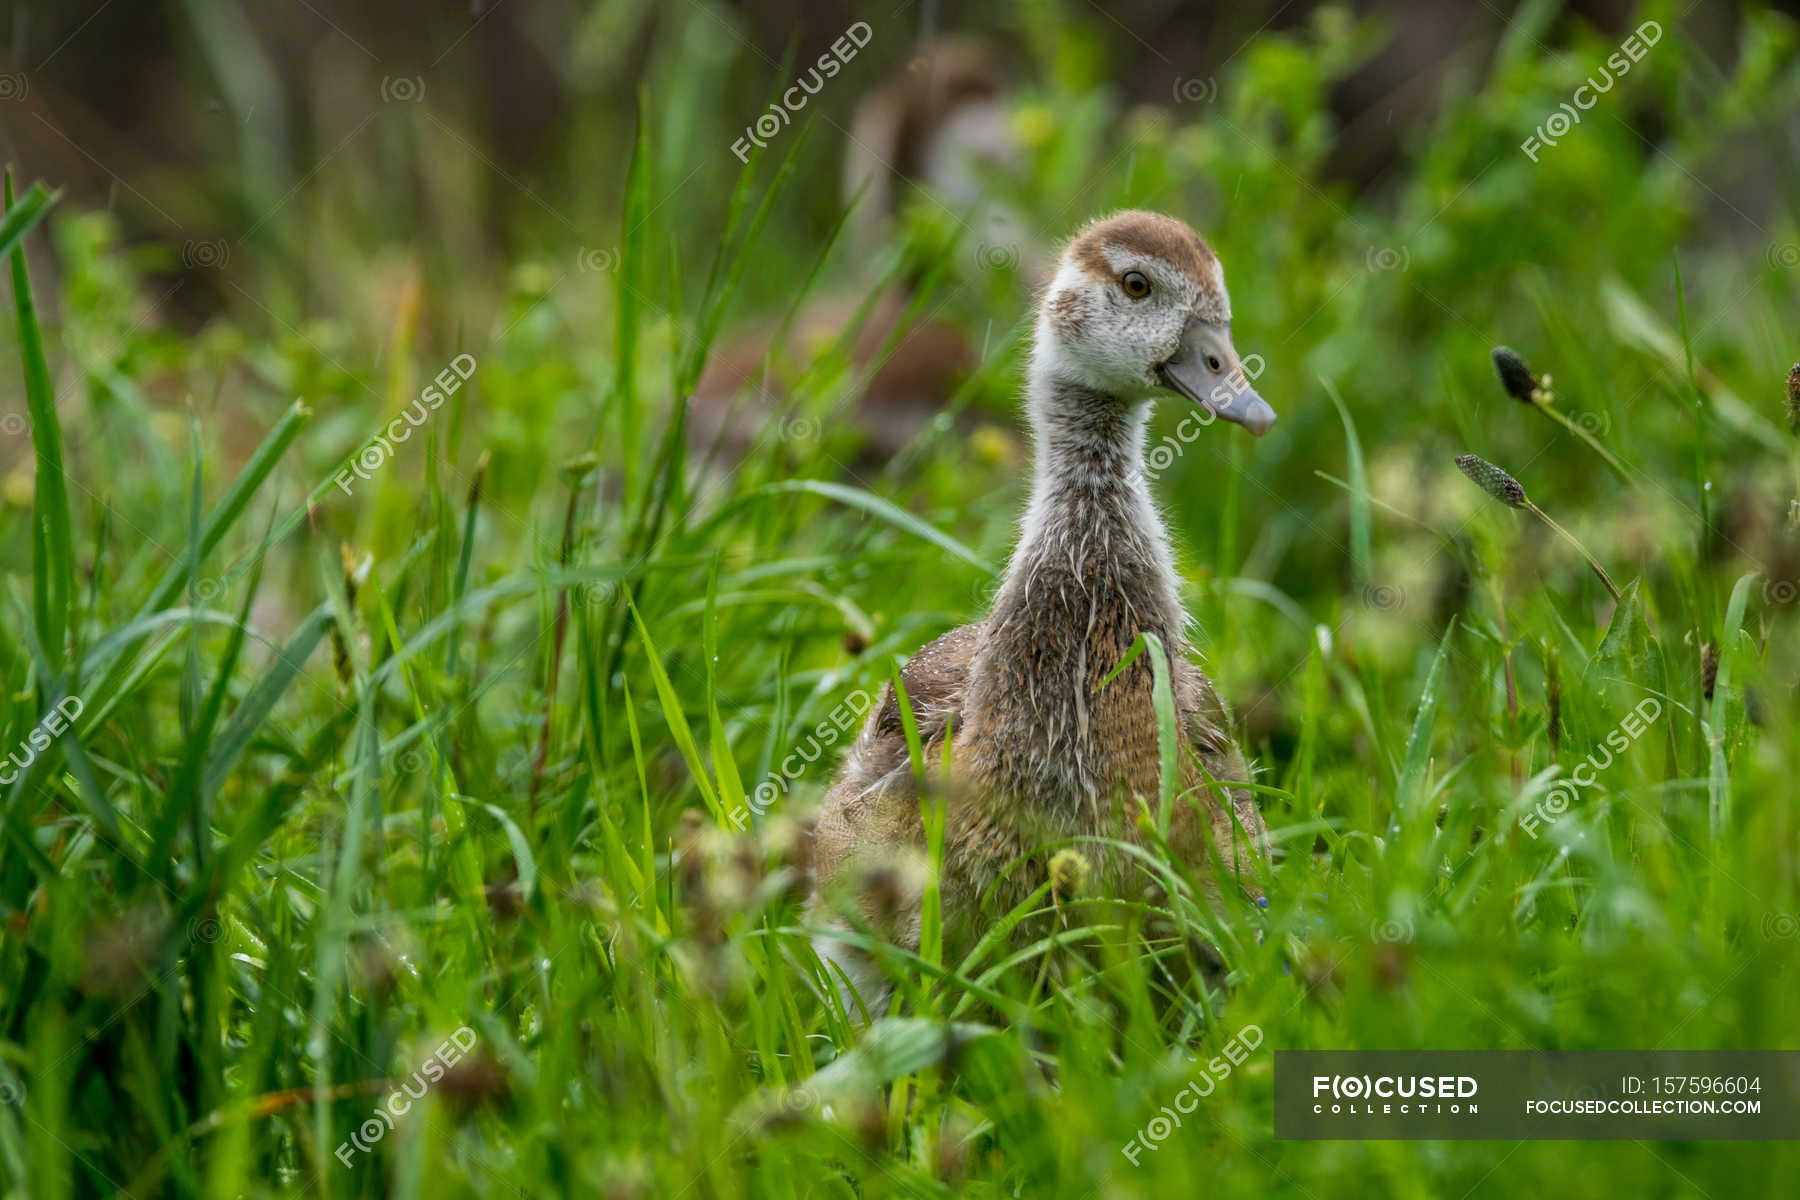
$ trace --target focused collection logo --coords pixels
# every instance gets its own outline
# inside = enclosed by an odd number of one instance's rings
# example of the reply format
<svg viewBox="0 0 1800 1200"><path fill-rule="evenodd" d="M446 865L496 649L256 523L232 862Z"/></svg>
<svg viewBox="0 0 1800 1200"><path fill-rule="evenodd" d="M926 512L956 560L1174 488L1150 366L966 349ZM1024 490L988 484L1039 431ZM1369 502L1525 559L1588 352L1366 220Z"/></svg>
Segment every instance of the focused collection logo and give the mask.
<svg viewBox="0 0 1800 1200"><path fill-rule="evenodd" d="M1468 1075L1365 1075L1315 1074L1312 1078L1313 1113L1317 1114L1350 1115L1411 1115L1421 1113L1478 1114L1478 1080Z"/></svg>
<svg viewBox="0 0 1800 1200"><path fill-rule="evenodd" d="M1274 1057L1274 1134L1281 1140L1537 1140L1544 1139L1719 1140L1800 1139L1800 1051L1330 1050L1275 1050Z"/></svg>

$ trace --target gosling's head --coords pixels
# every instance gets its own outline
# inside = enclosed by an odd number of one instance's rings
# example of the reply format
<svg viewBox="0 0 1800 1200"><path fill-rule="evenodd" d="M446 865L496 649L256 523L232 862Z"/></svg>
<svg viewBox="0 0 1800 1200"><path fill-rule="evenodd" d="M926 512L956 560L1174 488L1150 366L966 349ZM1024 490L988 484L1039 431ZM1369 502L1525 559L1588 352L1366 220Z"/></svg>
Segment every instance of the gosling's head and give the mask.
<svg viewBox="0 0 1800 1200"><path fill-rule="evenodd" d="M1230 338L1230 305L1219 260L1210 247L1186 224L1164 214L1130 210L1092 223L1067 246L1042 303L1037 338L1038 367L1128 403L1162 391L1176 392L1207 412L1240 424L1260 436L1275 423L1276 413L1252 388Z"/></svg>

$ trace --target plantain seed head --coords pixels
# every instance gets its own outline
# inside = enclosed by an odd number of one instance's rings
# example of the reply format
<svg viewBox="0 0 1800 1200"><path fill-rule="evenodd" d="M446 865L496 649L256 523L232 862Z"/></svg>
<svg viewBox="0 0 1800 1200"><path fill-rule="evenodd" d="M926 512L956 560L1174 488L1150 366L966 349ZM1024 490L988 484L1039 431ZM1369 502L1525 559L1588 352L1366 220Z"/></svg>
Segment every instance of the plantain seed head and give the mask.
<svg viewBox="0 0 1800 1200"><path fill-rule="evenodd" d="M1456 458L1456 464L1463 474L1494 498L1515 509L1524 507L1527 502L1526 492L1522 485L1503 469L1473 454L1466 454Z"/></svg>

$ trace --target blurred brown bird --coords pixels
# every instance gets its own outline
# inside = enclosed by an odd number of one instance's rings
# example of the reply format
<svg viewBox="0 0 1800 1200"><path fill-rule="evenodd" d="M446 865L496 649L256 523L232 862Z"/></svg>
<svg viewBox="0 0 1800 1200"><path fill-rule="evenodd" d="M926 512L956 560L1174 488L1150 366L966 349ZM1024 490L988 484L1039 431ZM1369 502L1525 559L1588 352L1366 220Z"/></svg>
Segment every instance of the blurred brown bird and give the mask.
<svg viewBox="0 0 1800 1200"><path fill-rule="evenodd" d="M974 223L962 236L961 252L1016 263L1027 273L1035 260L1018 221L1004 206L987 202L987 176L1012 164L1017 154L1004 106L1007 89L999 52L977 39L954 37L930 42L908 67L863 99L851 124L844 176L845 201L853 201L851 253L868 261L891 239L899 214L912 196L925 196L960 222ZM847 413L848 424L863 436L859 462L873 465L890 460L934 419L976 365L977 351L959 325L935 316L915 321L896 341L917 281L904 277L875 299L847 350L852 368L871 374ZM689 403L689 436L694 451L730 464L742 458L784 404L791 375L842 334L862 303L860 294L825 295L804 307L778 345L774 322L744 333L714 354Z"/></svg>

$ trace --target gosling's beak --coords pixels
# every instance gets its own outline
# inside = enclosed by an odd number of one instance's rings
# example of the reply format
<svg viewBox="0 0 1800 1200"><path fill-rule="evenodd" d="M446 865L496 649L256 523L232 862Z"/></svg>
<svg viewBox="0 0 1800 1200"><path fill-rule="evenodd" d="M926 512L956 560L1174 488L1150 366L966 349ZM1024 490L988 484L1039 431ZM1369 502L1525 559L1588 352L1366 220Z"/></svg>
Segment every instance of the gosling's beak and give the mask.
<svg viewBox="0 0 1800 1200"><path fill-rule="evenodd" d="M1189 320L1176 353L1156 369L1163 384L1219 418L1238 423L1257 436L1264 435L1277 419L1275 411L1250 387L1250 377L1232 345L1228 325ZM1259 356L1251 355L1258 375L1262 364Z"/></svg>

